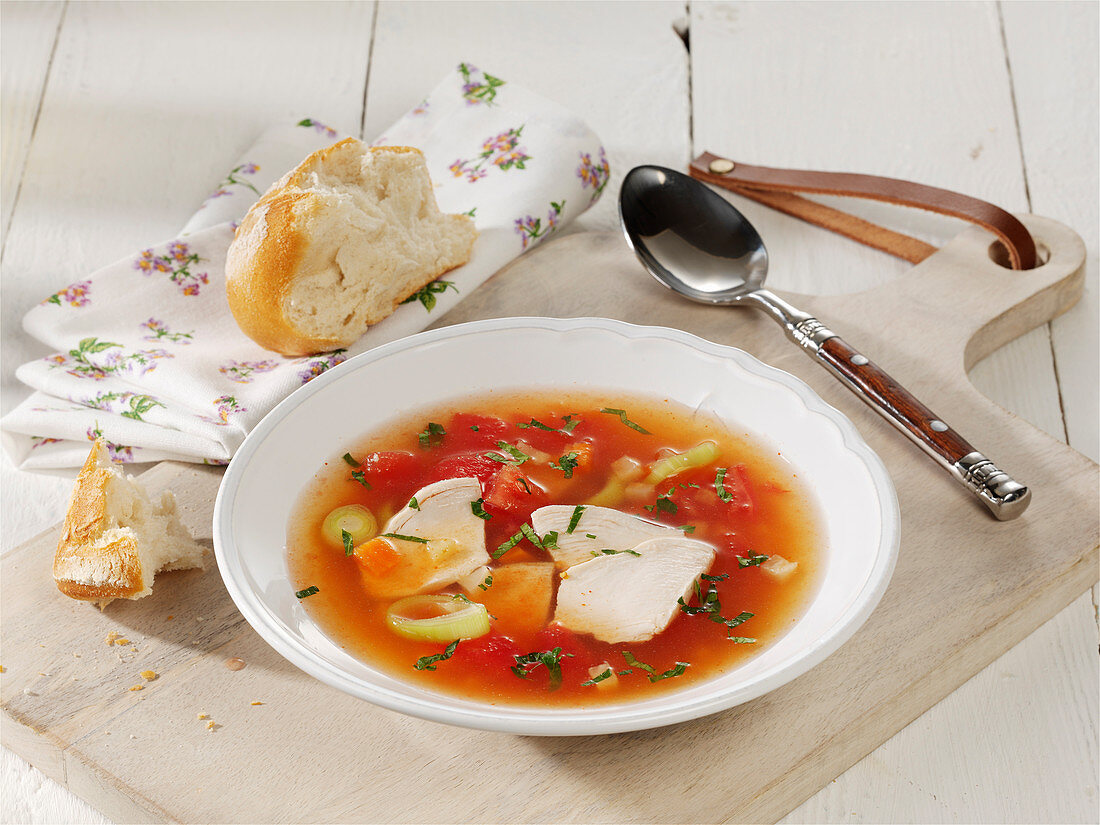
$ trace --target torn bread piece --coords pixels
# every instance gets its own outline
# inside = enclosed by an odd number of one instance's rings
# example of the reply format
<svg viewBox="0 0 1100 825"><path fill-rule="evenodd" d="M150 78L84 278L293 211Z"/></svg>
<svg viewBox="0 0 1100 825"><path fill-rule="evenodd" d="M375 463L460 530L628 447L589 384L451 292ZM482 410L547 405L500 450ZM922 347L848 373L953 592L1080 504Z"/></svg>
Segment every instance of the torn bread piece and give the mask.
<svg viewBox="0 0 1100 825"><path fill-rule="evenodd" d="M61 592L75 599L97 602L102 607L116 598L137 599L150 595L155 574L159 571L205 567L207 549L193 540L178 518L174 496L166 490L158 502L153 502L139 484L110 460L105 441L97 439L76 481L54 559L53 576Z"/></svg>
<svg viewBox="0 0 1100 825"><path fill-rule="evenodd" d="M392 146L372 147L352 137L314 153L275 184L250 209L244 217L226 254L226 285L229 307L242 332L266 349L293 356L314 354L353 344L371 326L391 314L399 304L449 270L468 262L477 232L471 217L440 212L423 155L416 148Z"/></svg>

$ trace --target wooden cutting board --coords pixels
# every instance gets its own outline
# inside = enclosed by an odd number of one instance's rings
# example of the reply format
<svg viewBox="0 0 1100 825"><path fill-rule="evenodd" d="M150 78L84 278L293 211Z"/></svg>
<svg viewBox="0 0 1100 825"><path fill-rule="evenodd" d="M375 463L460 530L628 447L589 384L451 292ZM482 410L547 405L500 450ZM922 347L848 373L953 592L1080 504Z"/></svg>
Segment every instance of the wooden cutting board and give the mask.
<svg viewBox="0 0 1100 825"><path fill-rule="evenodd" d="M111 604L105 611L61 597L49 577L57 526L3 557L2 741L56 780L118 821L404 821L465 822L612 821L667 822L771 821L779 818L1047 620L1098 579L1097 466L981 396L968 382L966 368L1000 345L1068 308L1080 296L1084 247L1074 233L1055 222L1029 217L1025 222L1050 254L1049 263L1029 273L1009 272L990 261L988 235L970 229L897 281L857 296L787 298L819 317L898 378L1002 468L1034 489L1034 503L1021 520L999 524L947 475L786 340L774 323L748 310L701 307L683 302L647 277L617 235L575 235L548 244L510 266L448 316L444 323L507 315L602 316L679 328L743 349L804 379L852 420L885 462L897 487L903 519L900 558L890 588L870 620L842 650L799 679L751 703L704 719L646 732L599 737L533 738L464 730L404 717L351 698L302 674L270 649L239 616L214 569L163 575L148 600ZM212 505L221 475L214 469L165 463L143 476L151 490L175 489L190 530L209 543ZM231 672L224 663L235 656L248 666ZM129 643L107 644L111 632Z"/></svg>

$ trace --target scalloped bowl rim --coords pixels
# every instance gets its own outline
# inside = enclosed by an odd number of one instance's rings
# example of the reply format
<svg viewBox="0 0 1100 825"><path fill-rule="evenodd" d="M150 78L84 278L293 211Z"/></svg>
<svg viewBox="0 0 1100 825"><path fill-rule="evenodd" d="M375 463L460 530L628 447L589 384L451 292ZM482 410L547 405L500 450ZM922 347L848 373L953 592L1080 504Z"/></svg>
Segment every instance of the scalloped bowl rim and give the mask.
<svg viewBox="0 0 1100 825"><path fill-rule="evenodd" d="M777 688L810 670L845 643L869 617L886 590L896 562L900 543L900 515L896 492L886 468L846 416L826 403L803 381L734 347L720 345L676 329L636 325L604 318L563 319L517 317L470 322L415 334L362 353L318 376L278 404L249 434L227 468L215 502L213 539L218 566L227 590L245 619L271 647L304 672L331 686L382 707L437 722L486 730L532 735L586 735L640 730L691 720L739 705ZM619 704L558 708L492 705L431 692L378 674L391 685L370 684L320 655L312 644L292 633L259 589L242 560L239 538L234 532L234 515L242 496L241 480L253 483L248 469L265 450L278 449L279 430L293 414L336 383L353 381L386 360L413 356L426 348L479 336L484 339L526 331L559 334L613 334L633 345L646 341L678 345L721 362L730 362L749 376L791 391L809 416L830 422L844 449L862 465L874 494L880 531L866 576L831 626L799 652L740 685L735 680L741 665L692 689ZM344 437L346 442L385 422L379 419ZM538 384L508 386L518 392ZM316 467L330 455L318 453ZM649 392L628 390L632 394L654 395ZM304 483L292 491L295 499Z"/></svg>

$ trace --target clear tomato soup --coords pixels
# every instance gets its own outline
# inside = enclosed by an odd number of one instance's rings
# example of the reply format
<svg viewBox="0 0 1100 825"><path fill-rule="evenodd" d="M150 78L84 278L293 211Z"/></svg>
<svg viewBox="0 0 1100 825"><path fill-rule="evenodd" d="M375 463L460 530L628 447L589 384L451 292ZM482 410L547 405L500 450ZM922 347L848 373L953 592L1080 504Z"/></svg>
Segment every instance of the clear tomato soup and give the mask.
<svg viewBox="0 0 1100 825"><path fill-rule="evenodd" d="M487 399L421 412L382 431L348 442L348 458L327 461L301 496L289 522L287 543L292 583L307 611L334 642L378 669L424 687L490 703L531 706L574 706L628 701L682 688L730 669L774 643L799 618L815 592L823 565L824 539L810 493L782 455L746 435L672 402L637 398L534 393ZM448 644L413 640L395 634L386 619L394 598L372 598L364 584L360 558L323 537L322 525L330 511L345 505L362 504L376 516L380 532L423 486L446 479L471 477L480 480L486 549L493 556L520 534L535 510L548 504L583 505L595 502L656 523L683 528L687 536L710 544L716 552L714 563L664 631L644 642L609 644L554 623L553 593L547 615L520 617L494 615L494 588L465 590L456 583L431 591L484 603L491 616L488 634ZM683 453L707 440L717 445L717 458L649 485L645 481L655 464L673 453ZM491 574L513 564L553 561L552 553L524 537L489 563ZM593 684L593 670L615 674ZM554 571L551 588L559 587L559 571ZM776 570L782 559L797 566Z"/></svg>

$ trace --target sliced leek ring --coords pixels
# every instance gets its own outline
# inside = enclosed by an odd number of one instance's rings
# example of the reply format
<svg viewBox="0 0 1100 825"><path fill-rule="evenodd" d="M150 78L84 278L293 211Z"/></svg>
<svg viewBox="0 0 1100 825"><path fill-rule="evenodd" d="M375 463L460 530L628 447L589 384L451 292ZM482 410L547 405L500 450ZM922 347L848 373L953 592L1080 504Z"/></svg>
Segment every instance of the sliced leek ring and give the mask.
<svg viewBox="0 0 1100 825"><path fill-rule="evenodd" d="M448 642L458 639L471 639L486 635L490 630L490 620L485 606L460 597L445 595L415 595L400 600L391 605L387 611L386 620L389 627L398 635L419 641ZM413 618L428 611L441 613L427 618Z"/></svg>
<svg viewBox="0 0 1100 825"><path fill-rule="evenodd" d="M717 444L711 441L705 441L682 453L674 454L656 462L651 466L649 475L645 478L644 483L650 485L655 485L685 470L705 466L715 461L719 455L719 450Z"/></svg>
<svg viewBox="0 0 1100 825"><path fill-rule="evenodd" d="M347 532L351 537L354 545L362 544L375 536L378 529L376 519L370 510L363 505L354 504L339 507L330 512L323 522L322 531L324 537L332 546L343 547L344 543L342 533Z"/></svg>

